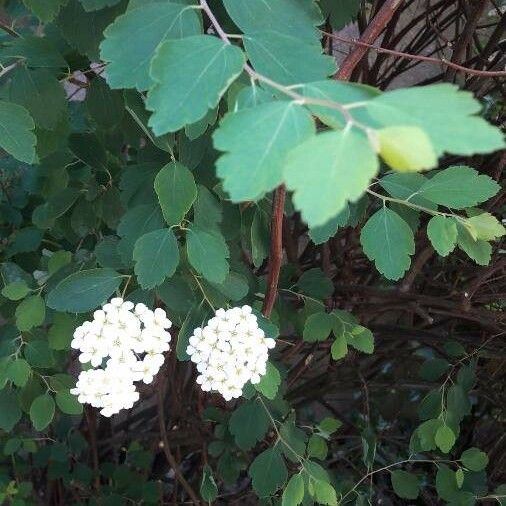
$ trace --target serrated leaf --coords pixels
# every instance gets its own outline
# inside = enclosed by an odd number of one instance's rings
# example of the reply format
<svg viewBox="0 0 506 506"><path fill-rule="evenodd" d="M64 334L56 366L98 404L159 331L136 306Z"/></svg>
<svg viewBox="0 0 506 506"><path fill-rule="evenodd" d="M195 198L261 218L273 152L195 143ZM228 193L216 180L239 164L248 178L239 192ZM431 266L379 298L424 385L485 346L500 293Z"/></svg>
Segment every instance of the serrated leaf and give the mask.
<svg viewBox="0 0 506 506"><path fill-rule="evenodd" d="M18 68L11 73L10 100L28 110L34 121L37 126L46 130L50 130L56 127L66 109L66 100L64 90L61 84L51 72L45 69L31 69L23 66Z"/></svg>
<svg viewBox="0 0 506 506"><path fill-rule="evenodd" d="M34 427L37 431L42 431L50 424L53 419L55 411L55 403L52 397L48 394L43 394L35 398L30 407L30 413L29 411L30 418Z"/></svg>
<svg viewBox="0 0 506 506"><path fill-rule="evenodd" d="M331 296L334 289L332 281L325 275L321 269L317 268L312 268L303 273L297 282L297 285L301 293L319 299L324 299Z"/></svg>
<svg viewBox="0 0 506 506"><path fill-rule="evenodd" d="M375 132L377 137L379 148L379 154L386 163L395 170L402 172L416 172L433 168L437 165L438 160L428 135L419 127L407 126L393 126L380 129Z"/></svg>
<svg viewBox="0 0 506 506"><path fill-rule="evenodd" d="M368 329L359 325L355 325L350 334L347 335L347 341L349 345L350 345L359 351L364 352L362 353L372 354L374 350L374 338L372 332Z"/></svg>
<svg viewBox="0 0 506 506"><path fill-rule="evenodd" d="M194 223L198 226L204 229L215 228L222 222L223 212L221 204L212 192L203 185L199 185L197 191L197 197L193 205L194 211Z"/></svg>
<svg viewBox="0 0 506 506"><path fill-rule="evenodd" d="M184 165L174 162L164 166L157 175L154 182L154 186L165 221L169 226L179 224L191 207L197 195L197 190L194 178L191 173Z"/></svg>
<svg viewBox="0 0 506 506"><path fill-rule="evenodd" d="M29 112L23 107L16 104L0 100L0 147L15 158L23 162L30 164L34 162L36 158L35 147L37 139L34 133L35 124Z"/></svg>
<svg viewBox="0 0 506 506"><path fill-rule="evenodd" d="M465 166L452 166L435 174L432 178L428 179L418 190L419 195L437 204L456 209L461 209L474 206L489 199L499 191L500 187L493 179L486 175L478 173L475 169Z"/></svg>
<svg viewBox="0 0 506 506"><path fill-rule="evenodd" d="M352 129L341 131L327 132L314 136L301 143L288 154L284 166L284 175L288 188L294 191L293 199L295 207L301 211L304 219L310 227L321 226L342 210L349 201L355 201L361 197L378 169L378 161L376 156L365 137Z"/></svg>
<svg viewBox="0 0 506 506"><path fill-rule="evenodd" d="M283 492L281 506L297 506L301 504L304 498L304 482L303 478L301 474L296 474L291 477L286 486Z"/></svg>
<svg viewBox="0 0 506 506"><path fill-rule="evenodd" d="M488 465L489 459L486 453L482 451L477 448L469 448L464 451L461 456L460 459L465 467L470 470L476 472L482 471Z"/></svg>
<svg viewBox="0 0 506 506"><path fill-rule="evenodd" d="M177 239L172 230L168 229L162 229L142 235L136 242L134 249L133 256L135 263L135 272L140 286L144 289L150 289L162 284L165 278L173 275L179 263L179 251Z"/></svg>
<svg viewBox="0 0 506 506"><path fill-rule="evenodd" d="M322 225L320 226L309 228L308 232L311 239L316 245L323 244L333 236L335 235L339 227L343 227L346 226L350 217L350 210L349 206L345 206L336 216L332 218Z"/></svg>
<svg viewBox="0 0 506 506"><path fill-rule="evenodd" d="M107 81L112 88L135 88L141 91L148 89L152 83L149 73L150 63L158 46L164 41L170 39L177 39L199 34L201 30L201 24L195 9L175 2L157 2L134 9L130 9L124 14L116 18L114 22L104 32L105 38L100 47L101 60L108 62L107 71ZM180 75L185 73L179 69Z"/></svg>
<svg viewBox="0 0 506 506"><path fill-rule="evenodd" d="M229 422L229 427L230 433L234 436L237 446L243 450L249 450L264 438L270 426L270 421L264 409L257 400L251 400L244 403L232 412Z"/></svg>
<svg viewBox="0 0 506 506"><path fill-rule="evenodd" d="M437 430L435 434L435 440L436 444L440 450L444 453L448 453L455 444L456 438L454 433L448 425L442 424Z"/></svg>
<svg viewBox="0 0 506 506"><path fill-rule="evenodd" d="M278 448L274 447L266 450L257 456L251 465L248 472L252 480L252 484L253 488L259 497L266 497L273 494L284 485L287 479L287 469L284 461Z"/></svg>
<svg viewBox="0 0 506 506"><path fill-rule="evenodd" d="M96 269L84 270L72 274L63 280L54 288L49 292L47 300L47 305L56 311L79 313L86 312L94 309L104 303L117 289L121 282L122 276L112 269L106 268L98 268Z"/></svg>
<svg viewBox="0 0 506 506"><path fill-rule="evenodd" d="M331 435L339 429L344 424L339 420L332 417L325 417L318 425L318 429L327 436Z"/></svg>
<svg viewBox="0 0 506 506"><path fill-rule="evenodd" d="M283 160L289 150L315 133L313 120L305 108L293 102L269 102L258 106L240 110L226 115L213 135L215 149L227 152L217 160L217 174L223 181L223 186L234 202L255 200L281 183L283 178L282 167Z"/></svg>
<svg viewBox="0 0 506 506"><path fill-rule="evenodd" d="M491 245L486 241L474 239L468 229L459 223L458 222L457 227L458 234L457 239L457 246L461 249L473 260L479 265L488 265L490 262L492 251Z"/></svg>
<svg viewBox="0 0 506 506"><path fill-rule="evenodd" d="M475 240L483 240L488 241L497 239L501 237L505 234L505 228L494 216L487 212L482 212L466 219L464 224Z"/></svg>
<svg viewBox="0 0 506 506"><path fill-rule="evenodd" d="M309 438L307 449L307 456L310 458L316 458L324 461L327 456L328 452L328 446L324 438L318 435L314 434Z"/></svg>
<svg viewBox="0 0 506 506"><path fill-rule="evenodd" d="M401 278L409 267L411 262L410 256L415 252L415 246L413 233L408 224L393 211L386 207L383 207L370 218L362 229L360 239L364 252L370 260L374 261L377 269L381 273L388 279L397 280Z"/></svg>
<svg viewBox="0 0 506 506"><path fill-rule="evenodd" d="M313 43L319 41L320 35L316 27L324 23L320 10L312 0L271 0L267 3L261 0L224 0L225 7L229 15L237 26L245 33L255 32L261 30L275 30L281 33L290 34Z"/></svg>
<svg viewBox="0 0 506 506"><path fill-rule="evenodd" d="M40 295L33 295L26 298L16 307L16 326L21 332L28 331L35 327L39 326L44 322L45 316L45 305L44 301Z"/></svg>
<svg viewBox="0 0 506 506"><path fill-rule="evenodd" d="M443 464L439 464L436 476L436 489L438 494L440 498L447 501L453 501L454 494L458 492L458 490L455 473L447 466Z"/></svg>
<svg viewBox="0 0 506 506"><path fill-rule="evenodd" d="M481 104L468 92L461 91L457 86L446 83L429 86L418 86L399 89L387 92L368 102L365 107L374 120L383 126L418 126L428 135L435 150L437 156L441 156L444 152L465 155L470 155L476 153L487 153L503 148L504 144L503 136L499 129L491 125L481 117L477 115L481 109Z"/></svg>
<svg viewBox="0 0 506 506"><path fill-rule="evenodd" d="M394 491L400 498L413 500L417 498L419 494L420 483L417 476L411 473L401 470L396 470L391 473L391 480Z"/></svg>
<svg viewBox="0 0 506 506"><path fill-rule="evenodd" d="M32 367L47 369L53 367L55 363L54 355L53 354L49 347L46 339L35 339L27 342L24 347L24 354L25 358Z"/></svg>
<svg viewBox="0 0 506 506"><path fill-rule="evenodd" d="M255 389L272 401L276 397L281 383L281 376L277 368L269 361L267 364L267 368L266 373L261 379L259 383L254 385Z"/></svg>
<svg viewBox="0 0 506 506"><path fill-rule="evenodd" d="M188 229L186 237L187 241L186 245L188 260L198 273L201 274L208 280L215 283L223 283L228 275L229 269L229 262L228 264L229 252L228 247L222 235L217 232L208 232L196 226L193 225Z"/></svg>
<svg viewBox="0 0 506 506"><path fill-rule="evenodd" d="M454 220L441 215L437 215L432 217L427 226L427 234L434 248L438 253L440 255L444 257L453 251L457 242L457 227Z"/></svg>
<svg viewBox="0 0 506 506"><path fill-rule="evenodd" d="M249 59L252 65L257 72L280 84L291 85L305 83L322 80L333 74L336 69L335 61L333 57L322 54L322 48L320 43L309 43L296 36L283 33L278 30L273 31L264 30L244 35L243 43Z"/></svg>
<svg viewBox="0 0 506 506"><path fill-rule="evenodd" d="M328 16L333 29L337 31L340 30L349 23L351 23L358 13L360 8L360 0L339 0L339 2L332 0L320 0L320 6L323 12Z"/></svg>
<svg viewBox="0 0 506 506"><path fill-rule="evenodd" d="M150 74L154 84L149 90L146 105L147 109L154 112L149 121L149 125L157 136L176 131L188 124L194 123L206 115L208 110L215 107L226 90L242 71L245 61L244 55L238 47L225 43L216 37L205 35L197 35L178 40L167 40L159 46L152 61Z"/></svg>

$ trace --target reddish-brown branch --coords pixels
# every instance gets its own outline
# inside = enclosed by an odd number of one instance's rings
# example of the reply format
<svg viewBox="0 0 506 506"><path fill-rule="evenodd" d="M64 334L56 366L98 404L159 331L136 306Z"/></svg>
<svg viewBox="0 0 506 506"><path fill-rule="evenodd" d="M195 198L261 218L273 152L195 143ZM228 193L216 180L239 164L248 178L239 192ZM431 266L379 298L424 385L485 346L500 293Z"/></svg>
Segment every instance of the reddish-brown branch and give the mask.
<svg viewBox="0 0 506 506"><path fill-rule="evenodd" d="M374 18L363 33L360 40L366 44L372 44L382 32L389 21L403 2L403 0L386 0ZM368 47L363 45L356 45L344 60L334 78L342 80L349 80L353 71L368 51Z"/></svg>
<svg viewBox="0 0 506 506"><path fill-rule="evenodd" d="M282 242L283 219L286 190L283 184L275 190L273 204L273 208L271 226L271 243L269 261L269 266L267 284L267 289L263 305L262 312L265 317L270 317L277 295L278 284L283 255Z"/></svg>
<svg viewBox="0 0 506 506"><path fill-rule="evenodd" d="M355 39L351 39L327 32L321 32L325 35L346 44L354 45L374 50L379 53L390 55L395 57L443 65L458 71L472 75L487 77L506 77L506 71L488 71L469 68L450 61L434 57L412 54L384 48Z"/></svg>

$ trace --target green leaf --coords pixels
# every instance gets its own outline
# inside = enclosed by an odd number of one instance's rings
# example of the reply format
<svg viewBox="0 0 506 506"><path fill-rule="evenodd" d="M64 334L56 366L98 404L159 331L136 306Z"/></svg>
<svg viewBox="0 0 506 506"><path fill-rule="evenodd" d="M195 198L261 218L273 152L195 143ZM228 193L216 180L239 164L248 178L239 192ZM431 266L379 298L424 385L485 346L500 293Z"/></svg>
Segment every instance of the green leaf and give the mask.
<svg viewBox="0 0 506 506"><path fill-rule="evenodd" d="M291 477L286 486L283 492L281 506L297 506L301 504L304 498L304 482L303 478L301 474L296 474Z"/></svg>
<svg viewBox="0 0 506 506"><path fill-rule="evenodd" d="M379 145L379 154L388 165L399 172L416 172L433 168L437 165L438 160L428 135L420 128L415 126L393 126L380 129L375 132Z"/></svg>
<svg viewBox="0 0 506 506"><path fill-rule="evenodd" d="M413 500L417 498L419 494L420 483L417 476L411 473L401 470L396 470L391 473L391 480L394 491L400 498Z"/></svg>
<svg viewBox="0 0 506 506"><path fill-rule="evenodd" d="M448 453L455 444L456 438L454 433L448 425L442 424L437 430L435 436L435 440L436 444L440 450L444 453Z"/></svg>
<svg viewBox="0 0 506 506"><path fill-rule="evenodd" d="M122 218L118 226L117 231L118 235L122 238L118 245L118 250L124 263L129 266L132 261L134 247L137 239L146 233L163 228L165 223L159 205L139 205L128 210Z"/></svg>
<svg viewBox="0 0 506 506"><path fill-rule="evenodd" d="M326 417L318 424L318 429L327 436L331 435L339 429L344 424L339 420L332 417Z"/></svg>
<svg viewBox="0 0 506 506"><path fill-rule="evenodd" d="M216 166L218 175L223 181L223 186L234 202L255 200L281 183L283 178L282 165L287 152L315 133L314 123L306 109L294 102L271 102L229 113L225 116L220 125L213 135L215 149L227 152L218 159Z"/></svg>
<svg viewBox="0 0 506 506"><path fill-rule="evenodd" d="M11 432L15 425L18 423L22 416L22 412L20 408L18 398L14 390L6 388L7 389L0 390L0 428L6 432Z"/></svg>
<svg viewBox="0 0 506 506"><path fill-rule="evenodd" d="M366 104L366 109L373 119L383 126L415 126L421 128L429 137L438 157L445 153L468 155L479 153L488 153L505 147L502 134L498 128L494 127L478 115L482 105L468 92L460 91L458 86L446 83L429 86L418 86L393 90L379 96Z"/></svg>
<svg viewBox="0 0 506 506"><path fill-rule="evenodd" d="M30 418L34 427L38 431L42 431L50 424L53 419L55 411L55 404L53 398L48 394L42 394L33 401L30 407Z"/></svg>
<svg viewBox="0 0 506 506"><path fill-rule="evenodd" d="M7 440L4 447L3 452L4 455L12 455L16 453L17 451L21 446L22 441L18 438L12 438Z"/></svg>
<svg viewBox="0 0 506 506"><path fill-rule="evenodd" d="M332 281L325 275L321 269L317 268L312 268L303 273L297 282L297 286L302 294L319 299L324 299L332 295L334 288Z"/></svg>
<svg viewBox="0 0 506 506"><path fill-rule="evenodd" d="M224 0L224 4L229 15L237 26L245 33L255 32L261 30L273 30L315 43L319 41L320 35L316 27L323 23L322 15L315 2L311 0L271 0L267 3L261 0Z"/></svg>
<svg viewBox="0 0 506 506"><path fill-rule="evenodd" d="M125 110L122 92L111 90L103 78L95 78L92 81L87 92L86 105L89 113L98 126L107 130L113 128L120 123L124 115Z"/></svg>
<svg viewBox="0 0 506 506"><path fill-rule="evenodd" d="M36 158L35 147L37 139L33 132L35 127L34 121L29 113L25 108L13 103L7 102L0 100L0 147L15 158L23 162L30 164L34 162Z"/></svg>
<svg viewBox="0 0 506 506"><path fill-rule="evenodd" d="M418 372L419 376L423 379L427 381L436 381L449 369L450 365L448 361L444 359L438 358L427 360L423 363Z"/></svg>
<svg viewBox="0 0 506 506"><path fill-rule="evenodd" d="M329 336L332 330L334 322L334 318L331 314L323 312L317 312L308 317L304 325L303 336L304 341L309 342L317 342L326 340Z"/></svg>
<svg viewBox="0 0 506 506"><path fill-rule="evenodd" d="M428 179L418 190L419 195L437 204L456 209L461 209L474 206L489 199L499 191L500 187L493 179L486 175L478 173L475 169L465 166L452 166L435 174L432 178Z"/></svg>
<svg viewBox="0 0 506 506"><path fill-rule="evenodd" d="M140 286L144 289L150 289L162 284L165 278L173 275L179 263L179 251L177 239L172 230L168 229L162 229L142 235L136 242L133 255L135 262L135 271Z"/></svg>
<svg viewBox="0 0 506 506"><path fill-rule="evenodd" d="M237 446L243 450L250 450L265 437L270 425L270 421L265 410L257 400L251 400L244 403L232 412L229 422L229 427L230 433L234 436Z"/></svg>
<svg viewBox="0 0 506 506"><path fill-rule="evenodd" d="M477 448L469 448L462 453L460 459L465 467L470 470L476 472L482 471L488 464L489 460L487 454Z"/></svg>
<svg viewBox="0 0 506 506"><path fill-rule="evenodd" d="M26 298L20 303L16 309L16 327L22 332L28 331L35 327L39 326L44 322L45 316L45 305L44 301L40 295L33 295Z"/></svg>
<svg viewBox="0 0 506 506"><path fill-rule="evenodd" d="M49 307L58 311L66 312L81 313L91 311L105 302L118 288L121 282L122 276L112 269L106 268L98 268L96 269L84 270L72 274L63 280L54 288L48 293L47 304Z"/></svg>
<svg viewBox="0 0 506 506"><path fill-rule="evenodd" d="M8 284L2 289L1 294L8 299L13 301L17 301L22 299L32 290L28 286L24 280L19 280Z"/></svg>
<svg viewBox="0 0 506 506"><path fill-rule="evenodd" d="M83 411L83 405L78 401L77 397L72 394L67 390L61 390L56 393L55 397L56 403L58 407L63 413L71 415L80 415Z"/></svg>
<svg viewBox="0 0 506 506"><path fill-rule="evenodd" d="M200 488L200 494L203 500L210 503L214 501L218 494L218 488L215 481L213 476L211 467L206 464L203 468L203 473Z"/></svg>
<svg viewBox="0 0 506 506"><path fill-rule="evenodd" d="M269 361L267 364L267 368L266 373L261 379L259 383L254 385L255 389L272 401L277 396L278 390L281 383L281 376L277 368Z"/></svg>
<svg viewBox="0 0 506 506"><path fill-rule="evenodd" d="M213 228L217 228L222 221L223 217L223 213L221 204L217 199L214 194L203 185L199 185L197 191L197 197L193 205L194 211L194 223L198 226L204 229Z"/></svg>
<svg viewBox="0 0 506 506"><path fill-rule="evenodd" d="M80 1L84 8L88 12L102 9L105 7L110 7L117 4L122 0L80 0Z"/></svg>
<svg viewBox="0 0 506 506"><path fill-rule="evenodd" d="M339 0L339 2L332 0L320 0L320 6L323 12L328 15L332 28L337 31L342 29L356 17L360 8L360 0Z"/></svg>
<svg viewBox="0 0 506 506"><path fill-rule="evenodd" d="M170 226L179 224L191 207L197 196L197 190L194 178L191 173L184 165L174 162L164 166L157 175L154 182L154 186L165 221Z"/></svg>
<svg viewBox="0 0 506 506"><path fill-rule="evenodd" d="M468 229L459 223L458 222L457 227L458 232L457 241L457 246L479 265L488 265L490 262L492 251L492 247L488 242L481 240L475 240L472 236Z"/></svg>
<svg viewBox="0 0 506 506"><path fill-rule="evenodd" d="M304 219L310 227L321 226L342 210L348 201L356 201L362 196L378 169L378 160L367 139L360 133L352 129L341 131L327 132L314 136L300 144L287 155L284 167L284 175L288 188L294 191L293 199L295 207L301 211Z"/></svg>
<svg viewBox="0 0 506 506"><path fill-rule="evenodd" d="M53 20L60 10L61 6L65 4L65 0L23 0L23 2L29 10L30 9L43 23L47 23Z"/></svg>
<svg viewBox="0 0 506 506"><path fill-rule="evenodd" d="M31 375L31 368L27 361L23 359L18 358L9 364L6 374L7 376L16 386L21 387L25 386L29 379Z"/></svg>
<svg viewBox="0 0 506 506"><path fill-rule="evenodd" d="M484 241L494 240L503 236L506 232L504 227L494 216L487 212L482 212L466 219L464 226L466 227L475 240L486 240Z"/></svg>
<svg viewBox="0 0 506 506"><path fill-rule="evenodd" d="M24 347L24 354L25 358L32 367L37 368L50 368L54 366L55 362L54 356L48 345L47 340L43 339L34 339L26 343Z"/></svg>
<svg viewBox="0 0 506 506"><path fill-rule="evenodd" d="M304 96L318 99L327 102L336 102L343 105L360 102L364 103L381 94L378 89L365 85L356 83L352 83L326 79L328 80L307 83L297 88L297 91ZM340 129L344 127L348 121L339 108L332 108L322 105L306 104L312 113L320 119L325 124L333 128ZM356 108L354 111L354 116L357 120L367 123L373 122L366 111Z"/></svg>
<svg viewBox="0 0 506 506"><path fill-rule="evenodd" d="M21 66L11 73L10 97L11 101L27 109L37 126L46 130L51 130L56 127L66 109L66 99L63 87L61 84L51 72L45 69L29 69L25 66Z"/></svg>
<svg viewBox="0 0 506 506"><path fill-rule="evenodd" d="M69 350L72 339L73 333L79 324L79 320L75 316L64 313L55 313L53 316L53 322L47 334L49 347L54 350Z"/></svg>
<svg viewBox="0 0 506 506"><path fill-rule="evenodd" d="M454 494L458 492L458 490L455 473L447 466L443 464L439 464L436 476L436 489L438 494L441 499L448 501L452 501Z"/></svg>
<svg viewBox="0 0 506 506"><path fill-rule="evenodd" d="M458 488L462 488L463 483L465 478L463 469L461 468L460 468L455 472L455 476L457 485Z"/></svg>
<svg viewBox="0 0 506 506"><path fill-rule="evenodd" d="M86 12L81 3L77 0L67 0L66 4L61 10L56 22L65 40L81 54L86 55L92 61L100 61L99 49L99 45L103 38L104 30L124 11L124 3L122 2L110 7L96 11ZM93 30L83 30L82 27L93 27Z"/></svg>
<svg viewBox="0 0 506 506"><path fill-rule="evenodd" d="M186 247L189 262L199 274L202 274L208 281L216 283L223 283L228 275L229 269L229 265L227 260L229 257L229 251L223 236L216 232L208 232L193 225L188 229L186 237L187 241Z"/></svg>
<svg viewBox="0 0 506 506"><path fill-rule="evenodd" d="M427 234L434 248L438 253L440 255L444 257L453 251L457 242L457 227L454 220L440 215L432 217L427 226Z"/></svg>
<svg viewBox="0 0 506 506"><path fill-rule="evenodd" d="M226 90L242 71L245 61L244 55L238 47L225 43L216 37L205 35L197 35L178 40L168 40L159 46L151 64L151 77L155 83L149 90L146 105L153 114L149 121L149 125L157 136L176 131L188 124L194 123L206 115L208 110L215 107Z"/></svg>
<svg viewBox="0 0 506 506"><path fill-rule="evenodd" d="M251 465L248 472L252 480L252 484L253 488L259 497L266 497L275 493L278 489L282 487L286 481L288 475L285 463L278 448L274 447L266 450L258 455Z"/></svg>
<svg viewBox="0 0 506 506"><path fill-rule="evenodd" d="M374 350L374 338L372 332L368 329L359 325L353 326L353 328L347 339L348 344L358 350L368 354L372 354Z"/></svg>
<svg viewBox="0 0 506 506"><path fill-rule="evenodd" d="M329 220L324 224L320 226L309 228L308 232L311 239L316 245L322 244L329 240L333 236L334 236L340 226L343 227L347 225L350 217L350 210L349 206L345 206L337 215Z"/></svg>
<svg viewBox="0 0 506 506"><path fill-rule="evenodd" d="M104 32L105 38L100 46L101 60L108 62L107 71L107 80L111 88L135 88L141 91L147 90L153 83L149 75L150 63L158 46L164 41L171 39L178 39L199 34L201 30L200 20L194 9L181 3L169 2L156 2L137 9L131 9L117 18ZM180 68L178 74L184 74Z"/></svg>
<svg viewBox="0 0 506 506"><path fill-rule="evenodd" d="M308 457L312 458L316 458L321 460L325 460L327 456L328 452L328 447L325 439L318 435L313 434L308 441L307 452Z"/></svg>
<svg viewBox="0 0 506 506"><path fill-rule="evenodd" d="M64 68L67 63L53 42L47 37L25 35L22 37L18 37L5 44L0 53L1 57L11 58L16 59L21 57L27 59L30 67L35 68Z"/></svg>
<svg viewBox="0 0 506 506"><path fill-rule="evenodd" d="M243 43L251 64L258 73L282 85L292 85L322 80L333 74L336 69L334 57L322 54L322 47L318 40L316 43L308 43L296 35L285 34L276 29L275 31L264 30L244 35Z"/></svg>
<svg viewBox="0 0 506 506"><path fill-rule="evenodd" d="M360 239L364 252L370 260L374 261L377 269L381 273L387 278L393 280L397 280L401 278L409 267L411 262L410 256L415 252L415 246L413 232L409 226L398 214L386 207L383 207L370 218L362 229Z"/></svg>

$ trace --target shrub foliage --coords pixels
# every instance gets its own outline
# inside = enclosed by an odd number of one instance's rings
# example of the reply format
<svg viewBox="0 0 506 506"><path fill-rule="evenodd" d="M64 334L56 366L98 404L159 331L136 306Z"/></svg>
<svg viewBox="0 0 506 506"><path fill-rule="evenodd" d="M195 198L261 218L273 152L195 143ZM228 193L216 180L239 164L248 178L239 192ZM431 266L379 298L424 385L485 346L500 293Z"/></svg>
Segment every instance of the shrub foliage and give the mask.
<svg viewBox="0 0 506 506"><path fill-rule="evenodd" d="M2 1L0 95L0 501L15 506L43 504L235 504L425 504L469 505L487 499L504 501L504 444L479 433L498 434L504 396L499 387L502 294L495 283L504 276L498 243L505 231L499 220L504 139L497 125L502 101L495 89L480 84L484 78L455 76L452 67L425 86L388 87L393 78L382 54L353 68L352 81L337 67L332 34L358 15L359 27L385 28L384 10L402 2L283 0L44 0ZM107 420L70 394L81 366L70 346L74 329L113 296L166 310L172 322L172 349L154 383L141 389L141 401L132 409ZM216 393L202 393L186 349L194 328L205 325L216 309L251 304L266 335L277 340L261 383L244 387L242 399L226 402ZM481 47L496 44L494 23ZM463 10L467 29L478 14ZM384 42L392 40L395 24L390 24Z"/></svg>

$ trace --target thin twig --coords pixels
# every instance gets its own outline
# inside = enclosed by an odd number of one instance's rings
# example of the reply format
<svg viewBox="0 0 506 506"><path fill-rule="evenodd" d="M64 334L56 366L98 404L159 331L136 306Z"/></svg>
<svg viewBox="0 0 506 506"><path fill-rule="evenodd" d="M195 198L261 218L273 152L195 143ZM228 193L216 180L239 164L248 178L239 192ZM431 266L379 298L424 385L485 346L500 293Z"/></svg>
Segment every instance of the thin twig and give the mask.
<svg viewBox="0 0 506 506"><path fill-rule="evenodd" d="M469 68L447 60L428 56L411 54L385 48L370 44L357 39L353 39L334 34L328 32L322 31L323 34L334 39L346 44L355 45L371 49L379 53L391 55L395 57L443 65L461 72L473 75L488 77L506 77L506 71L488 71Z"/></svg>

